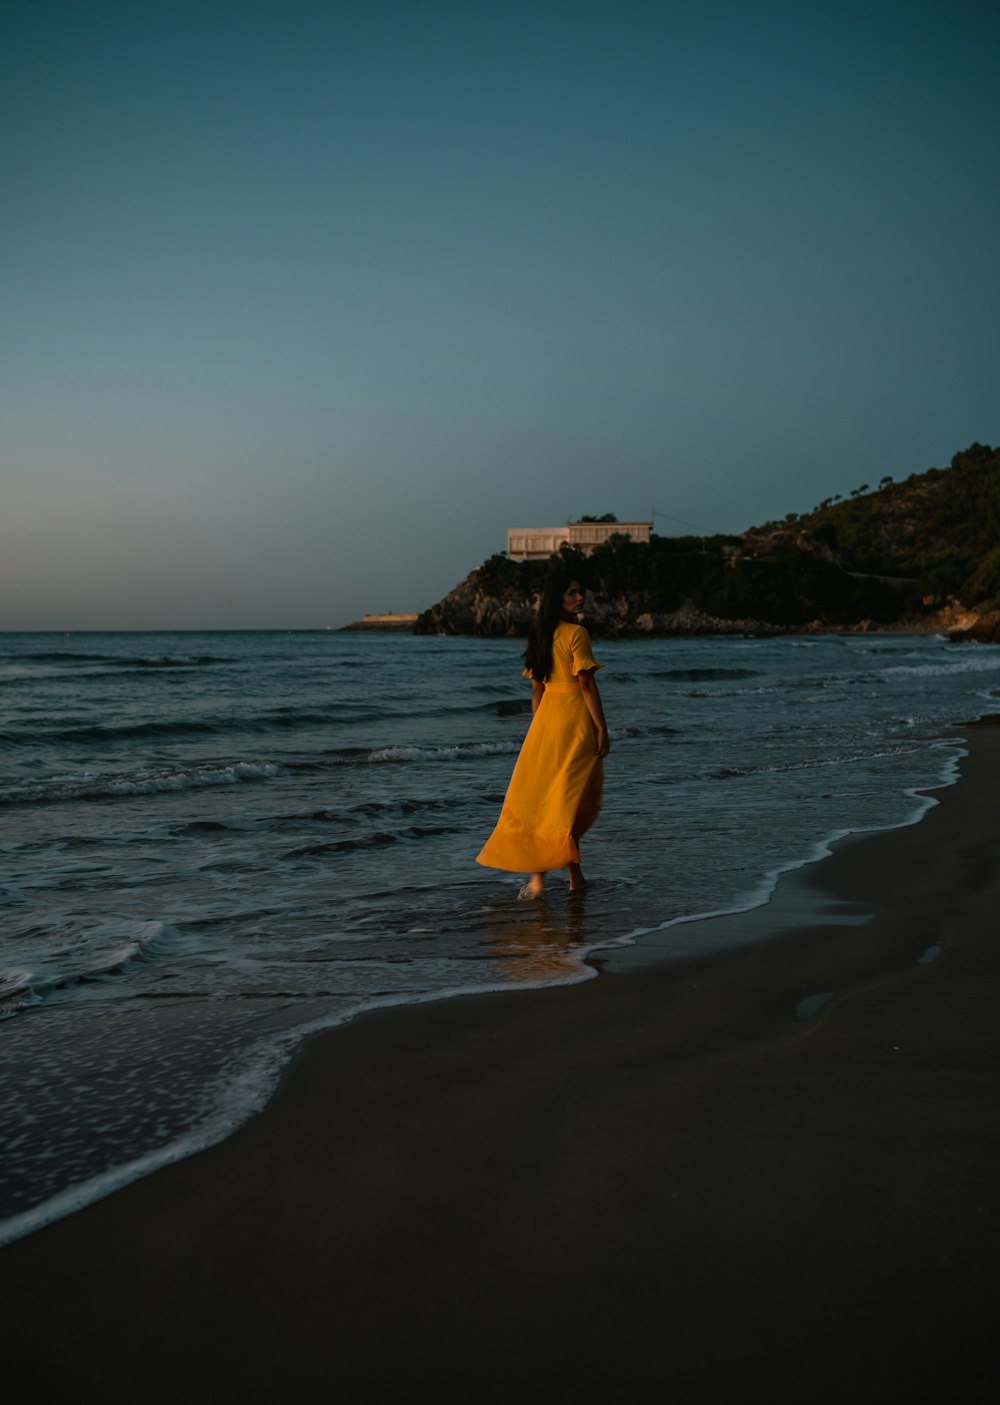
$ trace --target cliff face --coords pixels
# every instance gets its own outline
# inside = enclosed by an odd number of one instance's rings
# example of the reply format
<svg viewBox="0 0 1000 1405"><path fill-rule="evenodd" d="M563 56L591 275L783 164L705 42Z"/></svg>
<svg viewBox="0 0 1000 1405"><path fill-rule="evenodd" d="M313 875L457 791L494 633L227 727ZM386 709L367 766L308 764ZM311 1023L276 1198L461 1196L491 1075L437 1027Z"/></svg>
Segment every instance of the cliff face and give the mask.
<svg viewBox="0 0 1000 1405"><path fill-rule="evenodd" d="M947 630L951 639L956 642L965 641L1000 644L1000 611L991 610L980 613L973 611L968 613L972 616L970 620Z"/></svg>
<svg viewBox="0 0 1000 1405"><path fill-rule="evenodd" d="M527 634L534 611L532 599L504 598L488 590L480 567L472 573L442 600L419 616L413 630L417 634L470 634L482 636L523 636Z"/></svg>
<svg viewBox="0 0 1000 1405"><path fill-rule="evenodd" d="M599 598L587 591L585 622L594 636L608 638L739 636L769 637L778 635L832 632L913 631L950 634L953 639L966 638L984 642L1000 642L1000 614L985 617L952 605L922 617L886 623L866 617L850 624L831 625L819 616L801 625L784 625L753 617L723 618L704 613L690 599L668 612L635 611L627 597ZM533 607L505 601L474 589L471 576L444 599L421 616L412 631L417 634L473 635L483 637L526 637L534 614Z"/></svg>
<svg viewBox="0 0 1000 1405"><path fill-rule="evenodd" d="M1000 643L1000 451L976 443L953 459L948 470L932 469L896 484L887 476L873 493L866 484L852 491L849 502L830 498L807 514L794 514L736 536L672 538L653 536L648 545L614 537L586 559L565 548L560 559L588 582L587 619L596 634L625 637L696 634L766 634L886 628L950 632L951 636ZM488 560L417 621L413 632L519 636L526 634L550 562L515 562L500 553Z"/></svg>
<svg viewBox="0 0 1000 1405"><path fill-rule="evenodd" d="M771 635L786 632L785 627L753 618L722 619L705 614L688 600L671 612L635 612L633 603L625 597L599 598L588 590L585 615L588 627L599 637L629 637L732 635ZM486 592L478 580L478 569L438 603L420 616L412 632L418 634L467 634L485 637L527 637L538 596L529 602L499 598Z"/></svg>

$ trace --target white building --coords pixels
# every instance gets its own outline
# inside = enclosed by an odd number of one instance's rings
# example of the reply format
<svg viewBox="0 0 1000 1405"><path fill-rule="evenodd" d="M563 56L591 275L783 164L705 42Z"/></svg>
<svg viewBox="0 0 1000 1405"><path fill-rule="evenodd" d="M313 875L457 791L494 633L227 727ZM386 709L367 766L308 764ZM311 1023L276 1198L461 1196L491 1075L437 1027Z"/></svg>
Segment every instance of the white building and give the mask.
<svg viewBox="0 0 1000 1405"><path fill-rule="evenodd" d="M514 560L531 560L546 559L566 545L587 554L614 535L623 535L635 542L649 543L653 523L649 521L633 522L582 522L569 522L559 527L509 528L507 534L507 555Z"/></svg>

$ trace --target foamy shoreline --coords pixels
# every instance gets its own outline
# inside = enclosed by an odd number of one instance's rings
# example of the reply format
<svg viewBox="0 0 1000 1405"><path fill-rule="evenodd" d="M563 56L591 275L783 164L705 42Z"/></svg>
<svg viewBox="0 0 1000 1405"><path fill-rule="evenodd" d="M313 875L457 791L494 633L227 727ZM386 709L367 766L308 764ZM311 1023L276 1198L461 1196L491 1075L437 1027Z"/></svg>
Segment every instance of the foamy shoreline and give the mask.
<svg viewBox="0 0 1000 1405"><path fill-rule="evenodd" d="M816 843L809 854L783 863L764 876L755 890L723 908L675 916L658 925L638 928L608 940L582 945L566 955L565 968L544 978L463 986L417 995L368 999L345 1011L307 1021L249 1050L241 1072L216 1089L215 1110L201 1123L177 1139L67 1189L24 1212L0 1221L0 1249L82 1210L145 1177L224 1142L266 1108L304 1045L317 1035L345 1027L374 1012L421 1006L468 996L507 994L577 985L595 978L599 973L704 963L728 957L789 927L831 920L821 915L809 880L799 882L802 872L830 858L842 843L917 824L938 802L930 793L958 783L960 758L967 754L960 739L942 739L943 774L937 782L906 792L915 803L912 814L898 824L871 829L843 829ZM693 928L687 943L663 940L678 927ZM116 954L115 963L133 958L137 950Z"/></svg>

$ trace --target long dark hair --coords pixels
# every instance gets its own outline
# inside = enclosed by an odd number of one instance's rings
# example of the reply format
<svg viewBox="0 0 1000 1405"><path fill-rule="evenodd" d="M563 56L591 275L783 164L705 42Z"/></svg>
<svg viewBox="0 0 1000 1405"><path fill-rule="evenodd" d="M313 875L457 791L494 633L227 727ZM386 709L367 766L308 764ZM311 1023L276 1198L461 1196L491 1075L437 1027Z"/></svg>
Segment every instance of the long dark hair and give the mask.
<svg viewBox="0 0 1000 1405"><path fill-rule="evenodd" d="M555 630L562 618L562 600L572 582L577 581L583 589L583 581L579 570L563 567L551 571L544 581L539 607L531 626L527 647L524 655L525 665L537 682L545 682L551 673L553 665L553 639Z"/></svg>

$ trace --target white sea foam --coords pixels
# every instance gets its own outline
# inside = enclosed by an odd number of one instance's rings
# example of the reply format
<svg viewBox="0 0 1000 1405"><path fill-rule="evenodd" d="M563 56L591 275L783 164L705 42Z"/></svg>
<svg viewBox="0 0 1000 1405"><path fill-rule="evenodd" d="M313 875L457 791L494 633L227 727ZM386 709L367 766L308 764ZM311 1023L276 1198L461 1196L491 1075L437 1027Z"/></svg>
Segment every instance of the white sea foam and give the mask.
<svg viewBox="0 0 1000 1405"><path fill-rule="evenodd" d="M902 664L886 666L878 670L879 675L885 677L901 677L906 675L914 677L943 677L974 673L991 672L1000 674L1000 648L993 646L984 646L990 648L990 652L985 655L975 652L959 659L951 655L942 662L928 662L917 664Z"/></svg>
<svg viewBox="0 0 1000 1405"><path fill-rule="evenodd" d="M108 979L126 973L131 963L149 961L163 955L182 939L176 929L158 919L136 924L127 940L96 960L78 968L59 968L43 964L38 970L27 969L0 971L0 1014L8 1016L40 1003L58 993L70 992L73 987Z"/></svg>
<svg viewBox="0 0 1000 1405"><path fill-rule="evenodd" d="M912 746L906 747L900 746L871 751L812 758L791 762L763 763L759 765L744 768L738 767L725 767L715 774L721 778L747 776L758 774L781 773L799 770L807 770L865 763L889 757L915 754L921 748Z"/></svg>
<svg viewBox="0 0 1000 1405"><path fill-rule="evenodd" d="M0 789L0 803L16 804L162 794L184 790L273 779L281 774L281 766L271 761L256 760L223 764L210 764L174 770L146 771L112 775L88 772L77 772L9 785Z"/></svg>
<svg viewBox="0 0 1000 1405"><path fill-rule="evenodd" d="M0 1249L83 1208L152 1173L219 1144L268 1104L294 1052L307 1037L351 1023L361 1014L401 1006L415 1006L463 996L508 992L509 982L485 982L408 995L369 998L348 1011L316 1019L260 1043L249 1051L242 1067L215 1090L214 1108L197 1126L168 1143L92 1177L0 1222ZM558 985L575 984L595 978L598 972L580 961L566 977L519 982L517 990L540 989Z"/></svg>
<svg viewBox="0 0 1000 1405"><path fill-rule="evenodd" d="M30 969L8 969L0 971L0 1019L7 1019L40 1002L41 998L36 992L32 984L33 974Z"/></svg>
<svg viewBox="0 0 1000 1405"><path fill-rule="evenodd" d="M131 938L121 948L110 954L105 962L91 969L89 973L94 975L121 971L134 960L147 960L164 953L178 936L177 930L160 921L152 920L139 925Z"/></svg>
<svg viewBox="0 0 1000 1405"><path fill-rule="evenodd" d="M852 836L882 832L916 824L939 802L927 792L948 787L959 780L959 760L968 753L959 743L941 742L936 747L942 754L943 762L939 780L917 788L907 788L903 794L915 803L905 817L891 824L840 828L816 841L805 854L788 860L768 870L753 889L735 899L733 903L712 910L676 915L660 923L635 928L606 946L598 944L588 948L588 952L605 950L610 946L633 945L643 937L673 928L721 917L734 916L755 910L770 901L782 876L816 863L830 856L835 845Z"/></svg>
<svg viewBox="0 0 1000 1405"><path fill-rule="evenodd" d="M520 748L520 742L488 742L436 747L402 746L392 746L371 752L367 759L370 763L390 763L436 761L460 761L477 757L517 753Z"/></svg>

